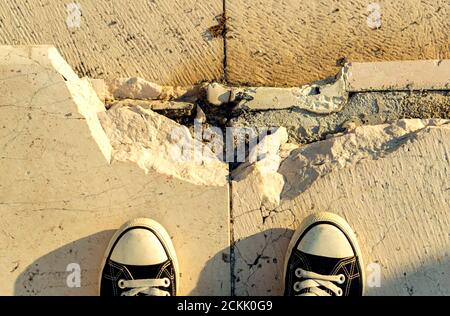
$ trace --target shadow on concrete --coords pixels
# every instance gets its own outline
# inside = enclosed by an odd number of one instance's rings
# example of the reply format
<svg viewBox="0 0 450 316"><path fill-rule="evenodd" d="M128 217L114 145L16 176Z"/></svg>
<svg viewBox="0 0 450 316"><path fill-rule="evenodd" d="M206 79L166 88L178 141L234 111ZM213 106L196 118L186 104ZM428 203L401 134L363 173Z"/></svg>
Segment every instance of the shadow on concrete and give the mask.
<svg viewBox="0 0 450 316"><path fill-rule="evenodd" d="M214 256L208 261L200 275L197 287L189 295L220 295L220 293L209 292L205 286L213 280L217 280L217 262L221 261L229 264L229 277L225 276L220 282L223 296L233 293L237 295L277 296L282 295L281 291L284 280L284 265L285 255L292 230L276 228L264 231L242 239L238 240L233 248L234 256L230 257L230 248L225 249ZM398 268L398 275L387 277L385 267L380 263L380 287L374 287L366 286L365 296L378 295L450 295L450 259L447 254L442 254L443 260L417 262L418 269L413 270ZM372 281L373 271L369 267L367 259L363 262L366 266L366 284Z"/></svg>
<svg viewBox="0 0 450 316"><path fill-rule="evenodd" d="M278 268L279 263L284 260L284 257L279 260L273 260L272 257L266 256L265 252L270 245L270 240L275 240L281 236L292 233L293 230L277 228L267 230L236 241L231 250L230 247L225 248L207 261L201 273L196 288L188 295L222 295L226 296L236 292L236 287L240 288L242 280L240 275L246 272L242 270L246 268L250 274L257 268L259 275L276 275L272 270ZM220 293L212 292L211 280L217 280L216 282L220 282ZM227 273L218 270L217 265L220 264L222 270L225 265ZM236 266L237 256L240 265ZM268 281L262 280L257 281L265 283ZM218 273L221 277L219 281L218 279ZM209 284L211 289L207 289ZM260 295L269 295L266 293Z"/></svg>
<svg viewBox="0 0 450 316"><path fill-rule="evenodd" d="M115 230L105 230L69 243L39 258L26 268L18 277L15 284L15 295L99 295L97 291L100 267L104 252ZM77 269L77 265L79 265L81 286L77 288L77 279L73 277ZM69 277L69 284L74 287L67 286Z"/></svg>
<svg viewBox="0 0 450 316"><path fill-rule="evenodd" d="M207 261L200 275L196 287L187 295L230 295L231 293L267 296L278 295L282 294L280 290L283 280L284 254L286 250L291 230L277 228L267 230L257 234L238 240L234 248L234 261L228 246ZM98 282L101 263L105 249L115 230L106 230L72 242L57 249L40 258L27 267L18 277L15 284L15 295L98 295ZM422 262L419 267L413 271L398 269L402 272L393 278L387 279L383 277L383 265L381 271L381 287L366 288L366 295L450 295L450 259L447 254L443 254L443 260L432 262ZM81 271L81 287L69 287L66 282L75 270L66 271L69 264L79 264ZM242 284L242 276L251 277L251 283L247 282L247 291Z"/></svg>
<svg viewBox="0 0 450 316"><path fill-rule="evenodd" d="M226 247L208 260L200 273L196 286L186 295L193 296L231 296L231 269L230 265L231 261L230 247Z"/></svg>
<svg viewBox="0 0 450 316"><path fill-rule="evenodd" d="M374 287L366 286L365 296L378 296L376 295L386 296L446 296L450 295L450 258L445 254L443 260L421 262L419 268L413 270L409 269L399 269L400 273L393 277L389 278L383 277L383 267L381 270L381 280L380 287ZM370 281L370 271L366 271L367 285Z"/></svg>

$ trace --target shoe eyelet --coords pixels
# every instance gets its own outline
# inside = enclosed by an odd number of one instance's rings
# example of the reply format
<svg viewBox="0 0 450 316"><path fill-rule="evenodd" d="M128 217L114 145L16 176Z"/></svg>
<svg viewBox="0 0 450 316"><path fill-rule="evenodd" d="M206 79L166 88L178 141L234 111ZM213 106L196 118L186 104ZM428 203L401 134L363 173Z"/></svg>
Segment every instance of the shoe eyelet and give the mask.
<svg viewBox="0 0 450 316"><path fill-rule="evenodd" d="M295 271L295 275L297 278L301 278L302 276L302 272L300 268L297 268Z"/></svg>
<svg viewBox="0 0 450 316"><path fill-rule="evenodd" d="M343 284L345 281L346 280L344 275L342 274L340 274L339 277L339 281L338 282L339 284Z"/></svg>
<svg viewBox="0 0 450 316"><path fill-rule="evenodd" d="M295 282L293 287L294 291L299 292L300 290L300 282Z"/></svg>
<svg viewBox="0 0 450 316"><path fill-rule="evenodd" d="M170 281L169 278L165 278L163 279L164 285L164 286L168 287L170 285Z"/></svg>
<svg viewBox="0 0 450 316"><path fill-rule="evenodd" d="M337 296L342 296L343 294L342 288L341 290L340 287L337 293Z"/></svg>
<svg viewBox="0 0 450 316"><path fill-rule="evenodd" d="M124 289L125 289L125 280L121 279L118 281L118 284L119 288Z"/></svg>

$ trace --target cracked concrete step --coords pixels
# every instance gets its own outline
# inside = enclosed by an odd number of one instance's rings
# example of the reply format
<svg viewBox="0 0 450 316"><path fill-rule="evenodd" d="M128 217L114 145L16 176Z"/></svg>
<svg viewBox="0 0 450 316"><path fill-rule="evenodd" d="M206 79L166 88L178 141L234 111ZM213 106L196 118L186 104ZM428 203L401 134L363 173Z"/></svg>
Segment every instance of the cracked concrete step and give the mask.
<svg viewBox="0 0 450 316"><path fill-rule="evenodd" d="M450 230L450 169L450 120L426 120L410 119L388 124L359 127L346 134L300 147L291 147L287 153L283 148L284 137L279 137L279 141L273 142L272 153L279 147L279 155L283 158L277 171L263 167L261 163L246 165L232 181L234 256L233 286L237 295L282 295L283 269L285 254L292 233L305 217L314 212L325 211L337 213L344 217L356 232L367 269L368 282L367 295L450 295L450 242L448 234ZM265 191L267 179L284 179L278 191ZM381 284L374 282L379 276Z"/></svg>
<svg viewBox="0 0 450 316"><path fill-rule="evenodd" d="M198 143L210 162L187 160L184 164L172 161L171 130L176 129L181 137L190 141L182 152L193 156L195 141L186 128L152 111L154 100L120 101L107 112L87 79L81 81L53 47L1 47L0 52L0 74L2 81L0 100L0 156L2 177L0 181L0 269L9 271L0 287L0 293L38 295L48 294L85 295L96 293L99 264L105 247L114 230L130 217L147 216L154 218L167 227L174 241L181 263L181 294L230 294L232 278L236 294L279 294L284 252L293 229L309 213L322 210L333 211L343 215L356 230L367 262L380 268L382 288L370 288L369 294L447 294L450 287L448 264L449 197L448 189L449 123L445 120L403 120L390 124L348 128L350 133L302 147L287 143L289 130L280 127L252 151L266 158L257 162L243 164L232 173L233 239L237 241L235 248L234 274L230 277L228 168L211 152ZM82 268L82 288L69 288L66 283L67 267L75 262Z"/></svg>
<svg viewBox="0 0 450 316"><path fill-rule="evenodd" d="M186 295L230 295L230 263L223 259L229 257L229 187L227 181L228 167L211 154L210 165L189 160L181 162L171 159L175 139L170 138L173 128L187 141L183 154L192 154L195 141L186 128L148 109L123 106L107 112L88 81L79 78L53 47L43 46L20 47L2 46L0 50L0 160L0 270L4 272L0 288L1 295L96 295L101 261L108 242L115 230L128 220L137 217L151 217L165 226L172 238L180 261L180 293ZM71 264L79 265L81 272L81 287L69 287L66 282Z"/></svg>

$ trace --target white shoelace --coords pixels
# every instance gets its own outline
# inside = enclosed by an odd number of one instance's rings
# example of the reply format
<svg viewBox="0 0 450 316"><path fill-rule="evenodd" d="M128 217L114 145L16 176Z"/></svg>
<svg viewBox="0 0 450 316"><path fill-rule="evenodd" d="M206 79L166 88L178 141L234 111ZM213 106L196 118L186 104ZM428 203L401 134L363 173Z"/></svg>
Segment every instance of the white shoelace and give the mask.
<svg viewBox="0 0 450 316"><path fill-rule="evenodd" d="M170 292L162 290L156 287L170 287L170 282L169 278L163 278L161 279L145 279L129 280L125 280L121 279L118 283L119 288L123 289L130 288L130 290L126 291L121 294L123 296L135 296L138 294L144 294L150 296L170 296Z"/></svg>
<svg viewBox="0 0 450 316"><path fill-rule="evenodd" d="M331 296L331 294L324 290L319 288L319 285L329 290L338 296L342 296L343 290L333 283L334 282L342 285L345 281L345 277L343 274L335 275L323 275L298 268L295 272L296 277L304 279L303 281L298 281L294 283L294 291L299 292L308 289L308 291L298 295L301 296Z"/></svg>

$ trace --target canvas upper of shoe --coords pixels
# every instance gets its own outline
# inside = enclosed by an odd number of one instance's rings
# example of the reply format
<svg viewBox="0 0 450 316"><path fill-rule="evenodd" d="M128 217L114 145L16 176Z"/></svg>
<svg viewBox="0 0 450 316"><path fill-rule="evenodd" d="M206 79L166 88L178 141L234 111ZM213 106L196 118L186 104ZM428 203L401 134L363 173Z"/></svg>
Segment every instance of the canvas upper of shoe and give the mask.
<svg viewBox="0 0 450 316"><path fill-rule="evenodd" d="M356 238L347 223L337 215L328 213L318 213L307 218L295 233L288 249L285 270L285 295L320 296L345 296L362 295L364 290L364 273L362 260Z"/></svg>

